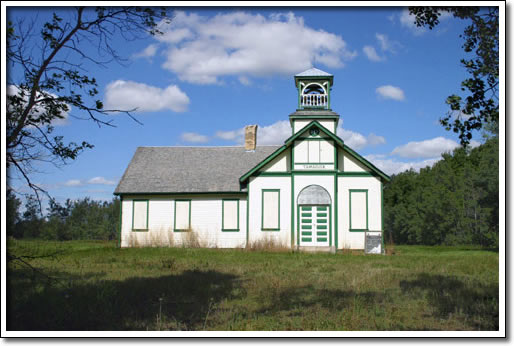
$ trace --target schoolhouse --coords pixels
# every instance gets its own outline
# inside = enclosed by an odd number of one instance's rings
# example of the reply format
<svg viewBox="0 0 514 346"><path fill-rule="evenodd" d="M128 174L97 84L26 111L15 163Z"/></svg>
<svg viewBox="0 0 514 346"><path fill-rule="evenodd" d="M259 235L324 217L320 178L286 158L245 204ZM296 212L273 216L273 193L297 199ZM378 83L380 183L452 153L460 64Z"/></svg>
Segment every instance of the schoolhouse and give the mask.
<svg viewBox="0 0 514 346"><path fill-rule="evenodd" d="M245 146L221 147L138 147L114 192L121 199L120 224L120 246L197 246L227 248L243 248L264 242L299 250L319 250L364 249L367 235L381 236L383 229L383 184L391 178L345 144L336 133L340 116L331 109L331 91L334 84L334 76L314 67L293 77L298 93L297 110L289 115L292 135L280 146L258 146L258 129L255 124L245 127ZM380 242L375 251L381 252Z"/></svg>

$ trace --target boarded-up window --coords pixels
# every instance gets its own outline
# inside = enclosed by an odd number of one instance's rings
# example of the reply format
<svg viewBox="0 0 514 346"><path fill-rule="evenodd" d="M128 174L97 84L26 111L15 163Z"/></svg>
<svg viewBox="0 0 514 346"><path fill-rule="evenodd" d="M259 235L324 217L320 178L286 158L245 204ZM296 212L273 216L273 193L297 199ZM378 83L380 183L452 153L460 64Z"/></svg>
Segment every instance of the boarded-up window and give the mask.
<svg viewBox="0 0 514 346"><path fill-rule="evenodd" d="M239 200L222 200L222 231L239 231Z"/></svg>
<svg viewBox="0 0 514 346"><path fill-rule="evenodd" d="M312 141L308 141L308 145L309 149L308 154L309 152L308 161L310 163L319 163L320 161L320 141L316 140L314 141L310 140Z"/></svg>
<svg viewBox="0 0 514 346"><path fill-rule="evenodd" d="M295 161L300 163L304 163L308 162L308 141L304 141L298 142L298 140L295 144L294 153L294 157Z"/></svg>
<svg viewBox="0 0 514 346"><path fill-rule="evenodd" d="M262 230L280 230L280 190L262 190Z"/></svg>
<svg viewBox="0 0 514 346"><path fill-rule="evenodd" d="M191 227L190 223L191 219L191 200L175 200L175 218L174 231L180 231L189 230Z"/></svg>
<svg viewBox="0 0 514 346"><path fill-rule="evenodd" d="M149 210L148 200L133 200L133 220L132 229L137 230L148 230L148 208Z"/></svg>
<svg viewBox="0 0 514 346"><path fill-rule="evenodd" d="M334 147L332 143L328 141L320 141L320 153L319 158L321 163L330 163L334 162Z"/></svg>
<svg viewBox="0 0 514 346"><path fill-rule="evenodd" d="M349 196L350 218L350 231L364 231L368 229L368 190L362 190L350 190L349 192L350 198Z"/></svg>

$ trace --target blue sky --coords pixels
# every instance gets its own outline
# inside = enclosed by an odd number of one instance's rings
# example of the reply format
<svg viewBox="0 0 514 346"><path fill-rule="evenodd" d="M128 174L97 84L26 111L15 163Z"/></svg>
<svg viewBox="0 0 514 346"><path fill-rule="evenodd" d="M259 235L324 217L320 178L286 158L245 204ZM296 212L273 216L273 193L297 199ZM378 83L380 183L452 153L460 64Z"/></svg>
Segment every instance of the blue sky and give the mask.
<svg viewBox="0 0 514 346"><path fill-rule="evenodd" d="M130 42L118 40L113 45L121 55L129 59L125 66L111 62L106 69L88 64L88 70L98 81L101 98L107 108L139 108L134 114L143 126L123 115L112 115L116 128L100 127L90 121L81 121L69 116L64 123L56 124L56 133L62 134L67 141L88 141L96 147L83 153L72 163L60 169L50 166L40 166L44 173L32 175L33 180L44 187L59 201L85 197L108 200L138 146L154 146L241 145L244 125L259 124L258 144L281 144L290 134L288 115L296 110L297 95L292 76L313 66L334 75L331 103L332 109L342 116L338 133L348 145L390 175L412 167L416 169L435 163L442 153L456 148L458 139L455 134L445 131L437 120L449 110L444 100L449 95L458 91L466 73L459 61L465 57L460 36L467 22L444 15L440 24L432 31L415 27L406 9L397 7L329 8L179 8L171 25L161 27L165 35L159 38L152 37ZM38 20L43 21L53 9L26 8L21 11L11 10L10 19L38 14ZM477 133L472 144L478 146L482 136ZM13 180L14 185L22 189L22 181Z"/></svg>

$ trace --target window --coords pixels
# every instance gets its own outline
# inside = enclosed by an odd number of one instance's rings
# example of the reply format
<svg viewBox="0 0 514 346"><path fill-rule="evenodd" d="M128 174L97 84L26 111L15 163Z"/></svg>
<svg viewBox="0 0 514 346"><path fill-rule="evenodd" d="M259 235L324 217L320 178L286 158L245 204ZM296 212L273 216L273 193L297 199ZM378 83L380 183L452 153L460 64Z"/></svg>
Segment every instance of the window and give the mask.
<svg viewBox="0 0 514 346"><path fill-rule="evenodd" d="M133 205L132 226L132 230L135 231L142 231L140 230L147 231L148 229L148 222L149 200L133 200Z"/></svg>
<svg viewBox="0 0 514 346"><path fill-rule="evenodd" d="M350 223L350 231L368 231L368 190L364 189L350 189L349 192Z"/></svg>
<svg viewBox="0 0 514 346"><path fill-rule="evenodd" d="M239 200L222 199L222 231L239 231Z"/></svg>
<svg viewBox="0 0 514 346"><path fill-rule="evenodd" d="M176 200L175 202L174 219L174 231L176 232L185 231L189 231L191 227L191 200Z"/></svg>
<svg viewBox="0 0 514 346"><path fill-rule="evenodd" d="M295 164L334 164L334 159L335 147L333 141L317 138L312 139L307 139L300 142L296 142L294 149Z"/></svg>
<svg viewBox="0 0 514 346"><path fill-rule="evenodd" d="M262 189L262 217L261 224L262 230L269 231L280 231L280 190L276 189Z"/></svg>

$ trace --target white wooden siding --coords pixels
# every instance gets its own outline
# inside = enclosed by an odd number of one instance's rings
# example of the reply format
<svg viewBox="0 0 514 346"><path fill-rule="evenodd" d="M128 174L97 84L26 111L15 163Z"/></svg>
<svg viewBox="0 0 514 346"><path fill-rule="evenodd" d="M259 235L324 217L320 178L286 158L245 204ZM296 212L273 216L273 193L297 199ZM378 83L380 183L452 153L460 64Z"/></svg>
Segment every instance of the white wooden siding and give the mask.
<svg viewBox="0 0 514 346"><path fill-rule="evenodd" d="M320 162L326 163L329 162L334 162L334 156L335 158L334 151L334 146L331 141L320 141Z"/></svg>
<svg viewBox="0 0 514 346"><path fill-rule="evenodd" d="M331 120L308 119L302 120L304 119L295 119L293 123L294 129L294 133L298 132L314 120L316 120L323 126L333 133L335 133L335 121Z"/></svg>
<svg viewBox="0 0 514 346"><path fill-rule="evenodd" d="M364 232L350 232L349 215L349 189L368 189L368 227L369 231L381 231L382 210L381 209L381 184L379 179L375 177L338 177L338 233L338 249L364 249ZM352 210L354 207L354 202L352 199ZM355 227L356 224L351 225ZM352 222L353 224L353 215Z"/></svg>
<svg viewBox="0 0 514 346"><path fill-rule="evenodd" d="M261 176L250 178L249 189L250 206L249 223L249 246L256 245L261 242L272 242L278 246L290 246L291 230L291 186L290 177L272 177ZM262 219L262 189L280 189L280 231L264 231L261 229Z"/></svg>
<svg viewBox="0 0 514 346"><path fill-rule="evenodd" d="M213 197L207 196L190 196L186 195L174 197L149 195L150 196L124 196L122 206L121 247L142 246L194 246L228 248L244 247L246 242L246 197L226 195ZM222 232L222 198L239 198L239 232ZM191 199L191 232L177 232L173 230L175 199ZM132 232L132 207L133 199L144 199L149 199L149 213L148 217L149 231Z"/></svg>
<svg viewBox="0 0 514 346"><path fill-rule="evenodd" d="M340 171L349 172L370 172L370 170L361 163L352 157L347 153L344 153L343 150L338 150L338 168Z"/></svg>
<svg viewBox="0 0 514 346"><path fill-rule="evenodd" d="M265 165L261 171L270 172L287 172L289 169L290 151L291 150L287 149L266 165Z"/></svg>
<svg viewBox="0 0 514 346"><path fill-rule="evenodd" d="M308 157L309 145L308 141L295 141L294 150L294 159L295 163L298 162L304 163L308 162Z"/></svg>

